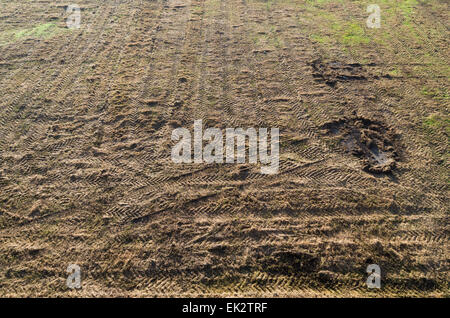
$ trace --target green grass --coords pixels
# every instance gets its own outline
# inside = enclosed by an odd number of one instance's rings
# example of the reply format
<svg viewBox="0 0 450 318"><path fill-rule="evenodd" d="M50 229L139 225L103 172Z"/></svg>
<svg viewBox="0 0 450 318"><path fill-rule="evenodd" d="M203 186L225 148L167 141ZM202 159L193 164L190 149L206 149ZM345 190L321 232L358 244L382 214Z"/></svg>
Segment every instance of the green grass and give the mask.
<svg viewBox="0 0 450 318"><path fill-rule="evenodd" d="M312 40L319 43L323 44L328 42L329 41L328 37L319 35L317 34L313 34L311 35L310 36L311 40Z"/></svg>
<svg viewBox="0 0 450 318"><path fill-rule="evenodd" d="M330 0L306 0L306 10L310 15L310 19L313 19L317 21L317 25L320 25L320 29L313 30L312 35L309 37L314 41L323 44L333 44L331 43L341 44L351 48L359 45L371 43L370 33L366 33L364 26L365 20L358 20L354 18L351 18L345 21L341 18L339 14L330 9ZM344 8L345 4L341 4L342 8ZM342 1L334 1L339 3Z"/></svg>
<svg viewBox="0 0 450 318"><path fill-rule="evenodd" d="M418 5L418 1L416 0L403 0L398 3L399 8L401 11L405 19L403 23L406 25L410 25L411 23L411 19L415 18L414 17L414 7Z"/></svg>
<svg viewBox="0 0 450 318"><path fill-rule="evenodd" d="M447 89L432 88L425 86L424 86L421 91L422 95L433 98L433 99L438 100L449 100L449 95Z"/></svg>
<svg viewBox="0 0 450 318"><path fill-rule="evenodd" d="M42 24L32 28L28 29L21 30L15 33L15 38L20 39L20 38L29 37L46 37L52 34L57 28L55 24L51 23L45 23L47 24Z"/></svg>
<svg viewBox="0 0 450 318"><path fill-rule="evenodd" d="M43 23L45 24L40 24L33 27L22 29L16 30L10 30L4 31L0 33L0 44L4 44L13 43L21 40L30 38L41 39L45 39L50 38L54 36L63 32L67 32L67 29L60 27L53 23Z"/></svg>
<svg viewBox="0 0 450 318"><path fill-rule="evenodd" d="M450 118L447 116L432 115L424 119L423 124L426 129L433 130L443 130L448 134L450 134Z"/></svg>
<svg viewBox="0 0 450 318"><path fill-rule="evenodd" d="M344 44L349 46L353 46L362 44L366 44L370 42L370 38L366 35L365 31L361 24L356 22L351 23L342 25L343 26L338 26L337 30L342 34L340 41Z"/></svg>
<svg viewBox="0 0 450 318"><path fill-rule="evenodd" d="M427 73L436 76L448 76L450 68L446 62L444 52L434 49L436 43L445 41L445 27L430 21L428 13L432 11L436 12L445 10L446 6L432 0L433 9L418 0L381 0L377 2L372 2L368 0L353 0L349 1L337 0L300 0L296 3L302 3L305 13L299 16L299 23L308 29L312 41L321 45L325 50L332 47L339 48L345 53L350 55L356 61L364 63L369 47L371 51L384 52L399 58L398 63L408 63L413 59L419 64L413 68L414 75L422 76ZM366 27L366 21L370 14L366 12L367 6L372 3L378 3L381 10L381 29L370 29ZM442 98L446 100L445 94Z"/></svg>

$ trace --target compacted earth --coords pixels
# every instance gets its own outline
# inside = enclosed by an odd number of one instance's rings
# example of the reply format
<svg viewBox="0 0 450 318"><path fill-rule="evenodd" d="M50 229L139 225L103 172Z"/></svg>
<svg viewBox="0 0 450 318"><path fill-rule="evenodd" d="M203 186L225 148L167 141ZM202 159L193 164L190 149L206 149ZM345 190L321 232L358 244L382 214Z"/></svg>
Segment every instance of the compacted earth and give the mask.
<svg viewBox="0 0 450 318"><path fill-rule="evenodd" d="M449 75L449 1L383 0L372 1L344 0L77 0L63 1L0 1L0 296L85 297L89 296L332 297L449 297ZM260 163L173 163L171 156L173 129L183 127L192 132L194 121L202 119L204 128L279 128L279 168L277 174L262 174ZM381 288L368 289L366 268L373 263L381 268ZM81 288L70 289L66 283L70 263L81 268ZM368 28L368 4L379 4L381 21L380 28ZM72 3L80 6L80 28L68 27Z"/></svg>

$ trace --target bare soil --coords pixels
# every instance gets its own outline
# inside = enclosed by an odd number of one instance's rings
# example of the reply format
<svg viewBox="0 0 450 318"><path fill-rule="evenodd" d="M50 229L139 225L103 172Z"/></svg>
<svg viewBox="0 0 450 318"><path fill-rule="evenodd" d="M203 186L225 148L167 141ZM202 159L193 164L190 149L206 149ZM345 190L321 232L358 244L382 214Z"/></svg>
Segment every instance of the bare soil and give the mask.
<svg viewBox="0 0 450 318"><path fill-rule="evenodd" d="M449 297L449 83L449 1L379 0L382 22L380 30L366 27L368 1L294 0L144 0L76 1L81 8L81 28L70 30L66 25L68 2L36 1L0 1L0 241L0 297L174 296L353 297ZM177 127L191 128L201 118L205 127L280 128L280 169L277 175L263 175L255 164L176 164L171 161L171 131ZM82 289L73 291L66 286L68 264L78 264L82 271ZM377 263L382 271L382 289L368 289L366 267Z"/></svg>

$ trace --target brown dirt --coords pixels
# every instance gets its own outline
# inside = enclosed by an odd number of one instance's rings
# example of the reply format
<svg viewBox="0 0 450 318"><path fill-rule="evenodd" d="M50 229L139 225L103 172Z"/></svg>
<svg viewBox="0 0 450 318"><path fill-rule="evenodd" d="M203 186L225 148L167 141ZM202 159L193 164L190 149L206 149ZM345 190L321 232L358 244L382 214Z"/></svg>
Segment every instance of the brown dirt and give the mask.
<svg viewBox="0 0 450 318"><path fill-rule="evenodd" d="M10 1L0 3L0 285L0 296L200 296L341 297L449 296L448 93L449 64L448 3L444 1L381 1L382 29L365 28L367 1L168 0L164 1L124 0L99 1L81 0L83 26L78 30L65 29L64 5L56 1ZM174 164L170 158L172 129L181 126L190 129L197 118L209 127L278 127L280 131L280 172L275 175L261 175L258 165ZM78 264L82 270L82 290L70 290L65 286L68 264ZM374 262L382 269L382 289L368 291L366 267Z"/></svg>

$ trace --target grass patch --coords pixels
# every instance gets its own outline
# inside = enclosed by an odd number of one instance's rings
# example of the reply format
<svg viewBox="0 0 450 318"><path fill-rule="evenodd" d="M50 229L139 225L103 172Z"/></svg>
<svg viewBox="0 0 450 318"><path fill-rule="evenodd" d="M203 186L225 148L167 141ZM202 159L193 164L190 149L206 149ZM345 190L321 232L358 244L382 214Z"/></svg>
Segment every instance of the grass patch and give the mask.
<svg viewBox="0 0 450 318"><path fill-rule="evenodd" d="M370 38L366 36L365 31L362 26L358 23L351 23L349 24L344 26L340 31L343 33L341 37L341 42L346 45L353 46L363 44L367 44L370 42Z"/></svg>
<svg viewBox="0 0 450 318"><path fill-rule="evenodd" d="M60 27L53 23L43 23L45 24L40 24L33 27L24 29L16 30L8 30L0 33L0 44L14 43L21 40L30 38L39 39L47 39L66 31L70 29Z"/></svg>
<svg viewBox="0 0 450 318"><path fill-rule="evenodd" d="M421 91L422 95L433 98L433 99L438 100L449 100L449 95L447 89L432 88L425 86L424 86Z"/></svg>
<svg viewBox="0 0 450 318"><path fill-rule="evenodd" d="M16 39L20 39L26 37L36 37L40 38L42 37L44 38L50 36L57 28L57 26L53 23L45 23L47 24L42 24L32 28L28 29L21 30L15 33L15 37Z"/></svg>
<svg viewBox="0 0 450 318"><path fill-rule="evenodd" d="M448 134L450 134L450 118L447 117L449 116L432 115L426 118L425 118L423 122L423 126L428 130L443 130Z"/></svg>
<svg viewBox="0 0 450 318"><path fill-rule="evenodd" d="M328 37L319 35L317 34L312 34L310 37L310 39L314 41L322 44L326 43L330 42L329 41Z"/></svg>

